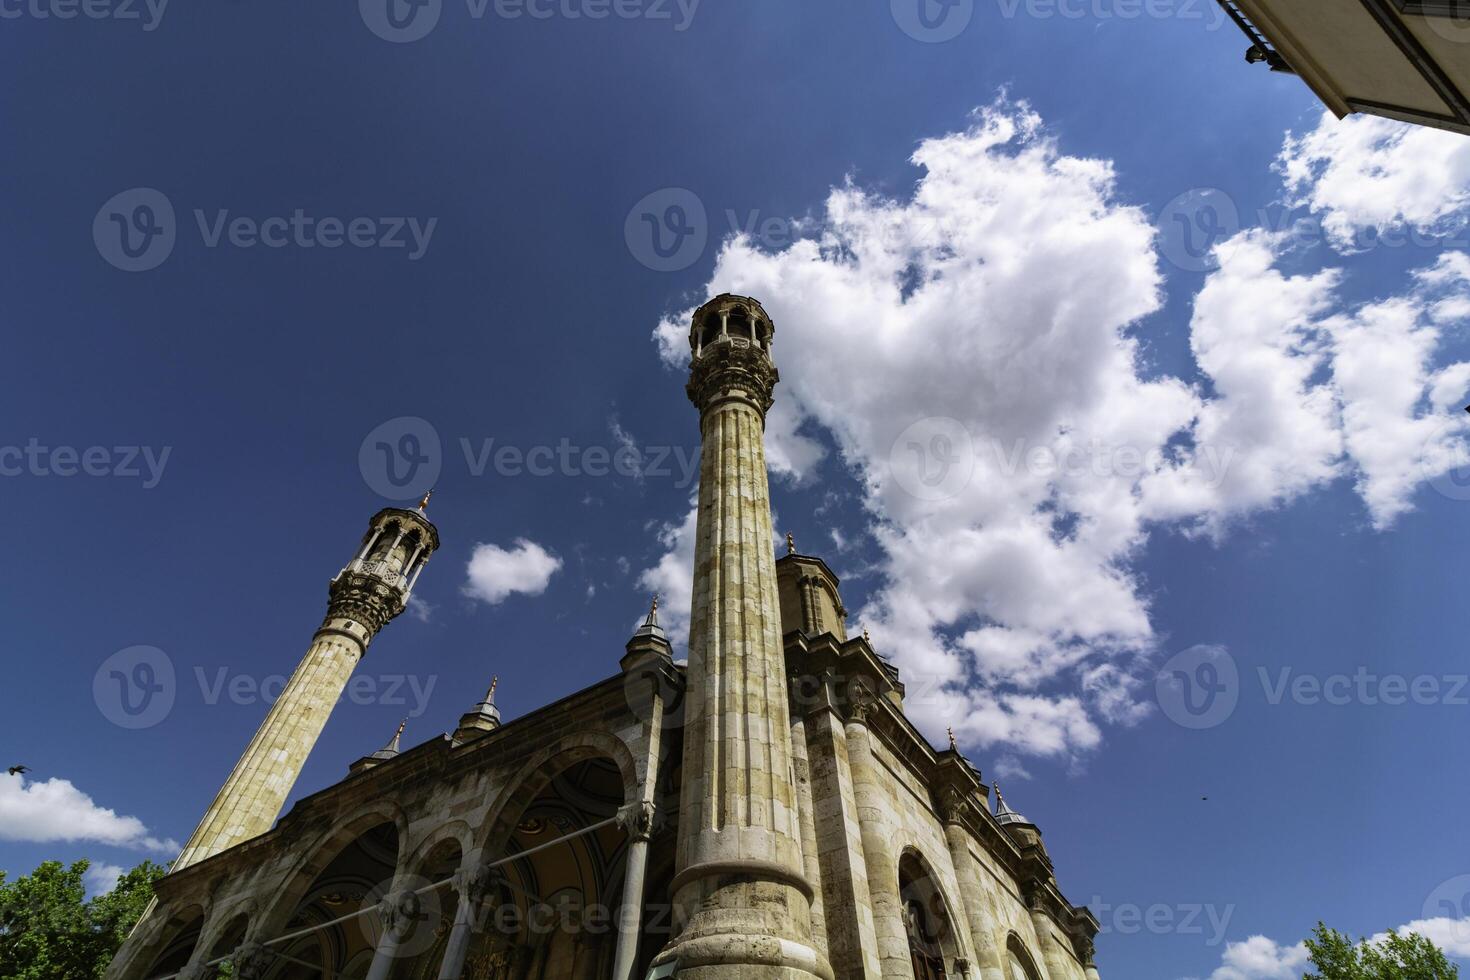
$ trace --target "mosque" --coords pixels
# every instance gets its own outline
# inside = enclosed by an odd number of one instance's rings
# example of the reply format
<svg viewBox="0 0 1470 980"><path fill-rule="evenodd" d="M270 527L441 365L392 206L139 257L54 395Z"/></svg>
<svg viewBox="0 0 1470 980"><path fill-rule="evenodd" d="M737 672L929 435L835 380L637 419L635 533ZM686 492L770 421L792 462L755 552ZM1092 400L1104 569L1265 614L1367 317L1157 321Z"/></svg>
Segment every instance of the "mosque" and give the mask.
<svg viewBox="0 0 1470 980"><path fill-rule="evenodd" d="M693 314L688 395L699 413L702 447L688 665L677 661L654 605L607 679L504 724L492 685L451 732L405 749L399 732L384 748L352 764L346 778L279 813L342 691L377 633L401 612L440 539L426 508L386 508L372 518L357 552L330 583L327 613L310 646L109 969L107 980L364 980L879 980L1099 980L1092 949L1099 922L1062 895L1039 828L1013 810L955 745L934 749L906 716L903 677L864 635L849 637L838 577L819 556L798 553L793 541L776 557L762 435L778 378L772 351L774 324L756 299L724 294Z"/></svg>

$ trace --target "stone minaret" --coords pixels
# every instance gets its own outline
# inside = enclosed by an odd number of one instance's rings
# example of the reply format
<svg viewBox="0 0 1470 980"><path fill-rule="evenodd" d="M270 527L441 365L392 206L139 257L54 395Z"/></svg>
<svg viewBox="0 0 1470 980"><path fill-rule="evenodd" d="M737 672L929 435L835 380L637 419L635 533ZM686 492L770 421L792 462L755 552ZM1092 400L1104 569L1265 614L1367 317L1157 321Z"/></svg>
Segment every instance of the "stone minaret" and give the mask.
<svg viewBox="0 0 1470 980"><path fill-rule="evenodd" d="M772 322L756 300L723 294L696 311L691 329L692 367L687 392L700 413L702 451L691 618L687 703L675 899L686 926L655 963L677 962L681 980L792 980L834 976L825 958L813 948L811 918L812 885L805 876L794 784L792 744L763 432L778 375L771 356Z"/></svg>
<svg viewBox="0 0 1470 980"><path fill-rule="evenodd" d="M420 571L439 544L437 531L425 515L427 495L417 510L386 508L374 517L357 555L330 583L327 616L279 699L275 702L173 866L174 871L269 831L351 675L378 630L403 611Z"/></svg>

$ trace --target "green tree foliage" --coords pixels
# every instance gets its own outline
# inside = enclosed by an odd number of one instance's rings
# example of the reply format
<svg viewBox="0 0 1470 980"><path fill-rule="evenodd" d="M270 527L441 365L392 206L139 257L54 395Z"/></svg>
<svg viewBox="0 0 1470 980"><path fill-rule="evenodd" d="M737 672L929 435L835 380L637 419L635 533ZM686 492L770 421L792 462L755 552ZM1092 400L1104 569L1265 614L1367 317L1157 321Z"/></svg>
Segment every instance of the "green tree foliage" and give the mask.
<svg viewBox="0 0 1470 980"><path fill-rule="evenodd" d="M1456 980L1459 970L1449 963L1445 955L1426 938L1416 934L1401 936L1391 930L1380 943L1374 944L1363 938L1356 945L1345 935L1318 923L1312 938L1306 940L1311 962L1318 972L1304 975L1303 980Z"/></svg>
<svg viewBox="0 0 1470 980"><path fill-rule="evenodd" d="M119 878L114 890L86 901L83 879L90 863L83 859L67 867L56 861L44 862L29 875L7 882L6 873L0 870L0 976L9 980L92 980L100 977L153 895L153 885L167 869L147 860Z"/></svg>

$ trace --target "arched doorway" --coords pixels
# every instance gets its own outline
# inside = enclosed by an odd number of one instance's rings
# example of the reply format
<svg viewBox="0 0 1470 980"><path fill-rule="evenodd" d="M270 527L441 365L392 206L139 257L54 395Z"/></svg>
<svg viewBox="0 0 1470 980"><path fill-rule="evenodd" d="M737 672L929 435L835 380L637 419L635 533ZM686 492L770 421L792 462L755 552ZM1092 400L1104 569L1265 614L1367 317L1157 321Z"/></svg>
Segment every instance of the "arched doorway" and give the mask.
<svg viewBox="0 0 1470 980"><path fill-rule="evenodd" d="M537 775L527 790L528 799L516 813L507 813L510 830L499 853L511 855L553 845L500 866L479 919L483 924L472 941L463 976L467 980L589 980L610 975L617 941L616 910L620 902L628 836L620 826L610 825L566 842L555 841L615 817L624 802L625 775L612 759L597 756L551 763L553 776Z"/></svg>
<svg viewBox="0 0 1470 980"><path fill-rule="evenodd" d="M900 894L911 962L916 980L948 980L950 966L962 955L947 904L932 874L917 853L911 850L903 855L899 868Z"/></svg>
<svg viewBox="0 0 1470 980"><path fill-rule="evenodd" d="M1031 956L1019 938L1013 933L1008 937L1007 948L1007 969L1006 980L1039 980L1040 975Z"/></svg>
<svg viewBox="0 0 1470 980"><path fill-rule="evenodd" d="M391 976L405 980L436 980L458 908L459 896L454 887L444 886L417 895L411 903L412 909L410 920L397 945L394 966ZM399 887L415 891L451 879L463 863L463 852L459 840L451 837L436 843L413 870L407 882L400 883Z"/></svg>
<svg viewBox="0 0 1470 980"><path fill-rule="evenodd" d="M398 858L399 834L395 823L385 821L369 828L350 840L312 880L301 894L279 934L287 934L330 922L377 903L392 885ZM361 980L366 976L379 933L376 915L369 914L309 932L287 943L271 945L269 980Z"/></svg>
<svg viewBox="0 0 1470 980"><path fill-rule="evenodd" d="M189 961L201 935L204 923L203 909L195 906L182 912L176 920L166 923L164 928L169 937L160 947L149 968L142 976L149 978L170 976L180 971Z"/></svg>
<svg viewBox="0 0 1470 980"><path fill-rule="evenodd" d="M233 917L217 935L203 959L203 963L211 963L224 958L224 962L206 970L204 976L208 978L216 978L223 972L228 976L232 975L232 966L227 958L241 945L248 930L249 918L244 912Z"/></svg>

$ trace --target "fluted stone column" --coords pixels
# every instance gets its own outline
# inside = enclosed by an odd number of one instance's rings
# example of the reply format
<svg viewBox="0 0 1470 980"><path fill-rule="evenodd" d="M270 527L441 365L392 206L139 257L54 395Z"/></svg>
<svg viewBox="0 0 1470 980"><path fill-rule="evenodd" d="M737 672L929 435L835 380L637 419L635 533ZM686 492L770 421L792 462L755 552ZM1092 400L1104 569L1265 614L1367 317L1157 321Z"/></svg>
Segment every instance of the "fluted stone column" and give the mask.
<svg viewBox="0 0 1470 980"><path fill-rule="evenodd" d="M970 835L963 823L971 804L967 801L952 797L945 801L945 827L946 841L959 886L961 909L975 952L976 980L1006 980L996 941L996 932L975 861L970 849Z"/></svg>
<svg viewBox="0 0 1470 980"><path fill-rule="evenodd" d="M817 828L816 857L820 869L830 961L840 977L881 978L882 972L878 951L861 825L858 814L846 732L838 712L837 677L823 678L822 703L808 714L805 727L811 768L811 794L815 800L814 823Z"/></svg>
<svg viewBox="0 0 1470 980"><path fill-rule="evenodd" d="M1030 904L1030 914L1046 970L1052 980L1066 980L1070 973L1063 961L1064 954L1058 946L1054 933L1054 927L1051 917L1034 899Z"/></svg>
<svg viewBox="0 0 1470 980"><path fill-rule="evenodd" d="M837 969L836 964L829 947L825 916L821 871L815 822L816 818L812 787L812 775L805 721L800 712L793 705L791 735L793 754L794 785L797 791L797 805L805 874L816 890L811 903L811 916L813 947Z"/></svg>
<svg viewBox="0 0 1470 980"><path fill-rule="evenodd" d="M845 732L872 905L873 919L883 977L913 980L913 972L903 914L898 874L898 857L894 850L896 835L888 816L890 801L883 788L866 721L867 712L874 709L855 701Z"/></svg>
<svg viewBox="0 0 1470 980"><path fill-rule="evenodd" d="M1081 941L1084 969L1086 980L1100 980L1100 975L1094 961L1095 951L1093 939L1087 938Z"/></svg>
<svg viewBox="0 0 1470 980"><path fill-rule="evenodd" d="M680 980L806 980L833 977L829 964L813 947L810 914L813 886L806 878L793 785L792 753L763 431L777 374L769 352L773 330L768 316L755 300L725 295L696 312L691 337L693 356L688 393L699 410L703 442L697 522L681 808L674 892L686 928L655 960L659 965L677 959Z"/></svg>
<svg viewBox="0 0 1470 980"><path fill-rule="evenodd" d="M389 508L375 516L359 555L331 582L328 615L290 679L172 867L175 871L270 830L350 677L375 634L406 607L411 581L438 545L437 532L422 512Z"/></svg>

